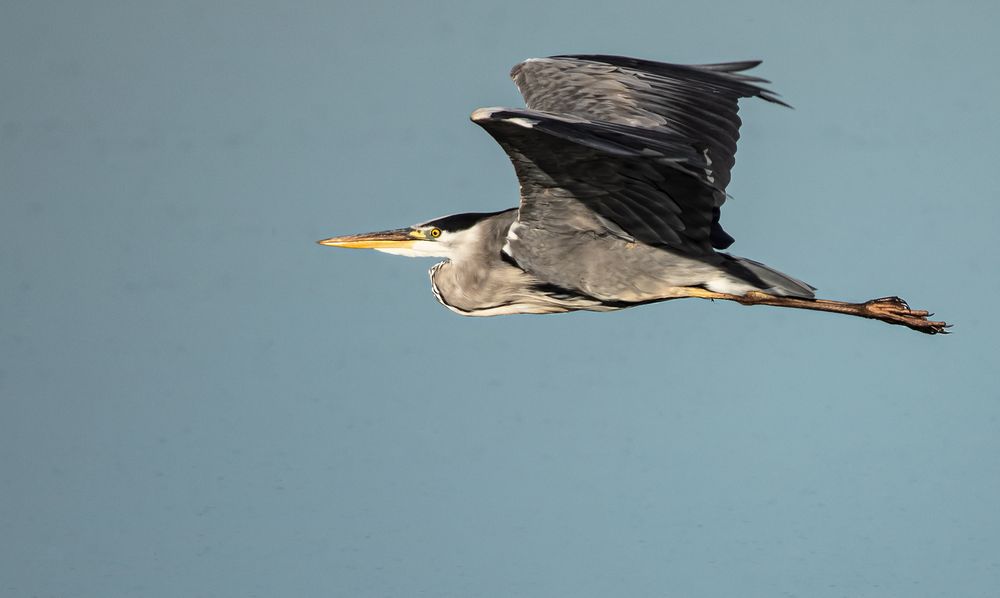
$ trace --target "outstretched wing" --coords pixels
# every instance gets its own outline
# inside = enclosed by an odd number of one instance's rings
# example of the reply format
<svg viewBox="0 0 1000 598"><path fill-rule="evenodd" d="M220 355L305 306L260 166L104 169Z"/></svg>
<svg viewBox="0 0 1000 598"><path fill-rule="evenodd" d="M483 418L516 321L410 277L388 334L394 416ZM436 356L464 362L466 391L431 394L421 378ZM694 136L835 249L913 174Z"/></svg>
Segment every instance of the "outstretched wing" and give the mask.
<svg viewBox="0 0 1000 598"><path fill-rule="evenodd" d="M707 150L714 184L724 191L730 180L739 134L738 99L746 97L756 97L786 106L776 95L758 85L769 81L742 73L758 65L761 61L750 61L692 66L663 63L618 56L592 55L573 55L527 60L512 68L511 76L524 98L528 109L575 116L585 119L643 127L680 136Z"/></svg>
<svg viewBox="0 0 1000 598"><path fill-rule="evenodd" d="M694 255L711 253L712 208L717 206L720 191L711 181L705 156L684 137L656 130L535 111L496 108L476 110L471 117L498 141L511 159L521 186L522 199L514 231L525 226L552 234L572 234L587 231L631 237L651 245L664 245ZM587 219L587 213L595 213L601 217Z"/></svg>
<svg viewBox="0 0 1000 598"><path fill-rule="evenodd" d="M593 55L531 59L516 65L510 74L525 98L529 110L488 109L475 112L472 119L492 134L510 155L522 185L520 223L555 226L554 197L581 202L625 233L652 245L665 245L694 255L729 246L733 240L719 225L720 208L725 200L739 134L738 99L751 96L782 104L772 93L756 85L765 81L740 73L760 63L746 62L696 66L675 65L614 56Z"/></svg>

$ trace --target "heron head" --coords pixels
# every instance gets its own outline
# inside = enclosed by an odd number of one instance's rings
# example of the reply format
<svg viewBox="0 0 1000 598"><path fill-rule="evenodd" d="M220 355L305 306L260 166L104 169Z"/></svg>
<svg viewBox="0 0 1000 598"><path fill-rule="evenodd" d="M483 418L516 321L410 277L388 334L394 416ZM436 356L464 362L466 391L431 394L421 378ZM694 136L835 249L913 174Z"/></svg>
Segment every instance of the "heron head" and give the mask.
<svg viewBox="0 0 1000 598"><path fill-rule="evenodd" d="M412 257L430 257L453 258L467 248L475 244L480 237L476 224L497 213L465 213L447 216L408 227L383 231L335 237L318 241L321 245L337 247L373 249L387 253Z"/></svg>

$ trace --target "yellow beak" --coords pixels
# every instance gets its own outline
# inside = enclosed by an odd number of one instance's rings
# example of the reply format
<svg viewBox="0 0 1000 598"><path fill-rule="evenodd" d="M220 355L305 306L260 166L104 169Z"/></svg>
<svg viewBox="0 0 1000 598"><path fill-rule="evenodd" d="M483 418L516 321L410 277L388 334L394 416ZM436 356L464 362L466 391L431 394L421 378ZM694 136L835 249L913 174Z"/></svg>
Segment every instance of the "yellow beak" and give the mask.
<svg viewBox="0 0 1000 598"><path fill-rule="evenodd" d="M409 228L329 238L317 242L322 245L336 247L374 249L399 247L400 248L410 248L416 240L424 238L424 234Z"/></svg>

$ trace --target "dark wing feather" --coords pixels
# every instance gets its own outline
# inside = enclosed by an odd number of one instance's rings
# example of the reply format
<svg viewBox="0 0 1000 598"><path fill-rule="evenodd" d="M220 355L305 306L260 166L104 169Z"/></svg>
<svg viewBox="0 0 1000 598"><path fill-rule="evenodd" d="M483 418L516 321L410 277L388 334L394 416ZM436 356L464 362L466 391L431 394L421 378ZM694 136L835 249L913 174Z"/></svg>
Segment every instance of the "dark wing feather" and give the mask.
<svg viewBox="0 0 1000 598"><path fill-rule="evenodd" d="M555 232L571 232L576 223L562 221L561 216L571 212L565 205L581 203L612 223L607 232L611 234L625 233L647 244L665 246L694 255L710 253L714 211L720 190L708 179L705 156L684 137L663 131L607 122L597 122L538 111L497 108L476 110L471 118L492 135L511 158L521 186L522 201L519 210L518 223Z"/></svg>
<svg viewBox="0 0 1000 598"><path fill-rule="evenodd" d="M775 94L757 85L768 81L742 73L760 64L756 61L701 65L678 65L617 56L593 55L573 55L527 60L512 68L511 76L524 98L528 108L592 120L649 128L685 137L690 143L708 149L714 183L724 191L730 180L739 134L738 99L748 97L756 97L786 106Z"/></svg>

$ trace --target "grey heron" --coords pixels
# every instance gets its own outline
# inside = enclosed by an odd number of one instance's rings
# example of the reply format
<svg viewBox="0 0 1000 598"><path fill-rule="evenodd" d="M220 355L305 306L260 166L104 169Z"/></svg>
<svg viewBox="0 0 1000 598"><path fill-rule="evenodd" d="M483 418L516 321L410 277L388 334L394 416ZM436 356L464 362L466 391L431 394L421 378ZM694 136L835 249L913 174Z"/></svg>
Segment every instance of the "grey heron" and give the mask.
<svg viewBox="0 0 1000 598"><path fill-rule="evenodd" d="M471 121L485 129L509 156L520 184L520 206L499 212L455 214L394 230L329 238L318 242L326 246L373 249L398 255L446 258L429 269L435 298L451 310L466 316L564 312L576 310L606 311L686 297L834 312L879 320L931 334L946 332L946 323L928 320L929 312L912 309L896 296L855 303L817 299L814 287L756 261L724 253L734 240L720 225L720 209L726 199L739 133L738 100L747 97L788 106L762 85L769 82L745 73L760 61L699 65L679 65L608 55L563 55L523 61L510 74L525 100L526 108L483 108L473 111Z"/></svg>

